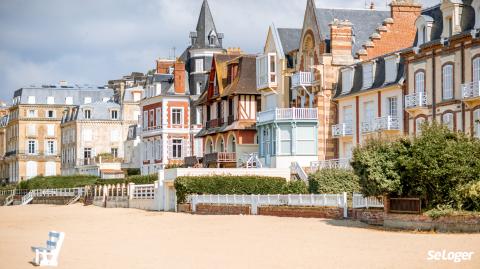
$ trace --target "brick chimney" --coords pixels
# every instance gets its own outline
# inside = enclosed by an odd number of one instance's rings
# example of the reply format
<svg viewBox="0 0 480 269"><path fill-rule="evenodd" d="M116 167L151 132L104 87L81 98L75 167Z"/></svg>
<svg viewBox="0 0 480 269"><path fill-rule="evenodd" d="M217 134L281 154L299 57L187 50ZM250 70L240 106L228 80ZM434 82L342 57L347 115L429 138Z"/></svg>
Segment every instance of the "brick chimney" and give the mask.
<svg viewBox="0 0 480 269"><path fill-rule="evenodd" d="M417 17L421 15L421 10L422 6L415 0L393 0L390 5L391 9L391 17L396 23L400 23L404 25L408 28L412 28L415 24Z"/></svg>
<svg viewBox="0 0 480 269"><path fill-rule="evenodd" d="M185 78L186 80L185 73L185 65L183 62L177 61L174 65L174 88L175 94L185 94Z"/></svg>
<svg viewBox="0 0 480 269"><path fill-rule="evenodd" d="M155 62L157 63L156 69L156 73L159 74L169 74L169 70L174 64L174 60L164 59L159 59Z"/></svg>
<svg viewBox="0 0 480 269"><path fill-rule="evenodd" d="M349 64L353 62L352 51L352 23L347 20L335 20L329 24L330 28L330 43L331 53L336 63L341 64Z"/></svg>

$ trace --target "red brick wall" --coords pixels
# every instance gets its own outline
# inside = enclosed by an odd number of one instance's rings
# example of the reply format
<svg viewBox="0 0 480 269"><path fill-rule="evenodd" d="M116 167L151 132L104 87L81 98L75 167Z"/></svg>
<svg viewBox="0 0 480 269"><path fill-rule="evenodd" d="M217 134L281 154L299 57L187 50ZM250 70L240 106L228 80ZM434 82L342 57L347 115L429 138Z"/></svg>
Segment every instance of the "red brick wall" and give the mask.
<svg viewBox="0 0 480 269"><path fill-rule="evenodd" d="M351 219L358 220L364 222L368 224L377 225L383 225L384 215L384 210L382 209L350 209L348 213L348 214Z"/></svg>
<svg viewBox="0 0 480 269"><path fill-rule="evenodd" d="M246 215L250 215L250 206L230 205L217 205L203 204L200 204L196 205L196 214L205 215L241 215L239 214Z"/></svg>
<svg viewBox="0 0 480 269"><path fill-rule="evenodd" d="M184 117L183 119L183 128L188 128L189 126L189 112L188 114L189 105L188 101L169 101L168 104L167 112L168 118L168 128L181 128L182 126L180 125L171 125L171 116L172 118L171 112L171 108L176 107L183 108Z"/></svg>
<svg viewBox="0 0 480 269"><path fill-rule="evenodd" d="M333 207L311 207L273 206L263 206L258 208L258 215L262 215L284 217L293 217L316 218L343 219L343 208Z"/></svg>
<svg viewBox="0 0 480 269"><path fill-rule="evenodd" d="M175 63L174 72L174 90L176 94L185 94L185 64L181 62L177 62Z"/></svg>

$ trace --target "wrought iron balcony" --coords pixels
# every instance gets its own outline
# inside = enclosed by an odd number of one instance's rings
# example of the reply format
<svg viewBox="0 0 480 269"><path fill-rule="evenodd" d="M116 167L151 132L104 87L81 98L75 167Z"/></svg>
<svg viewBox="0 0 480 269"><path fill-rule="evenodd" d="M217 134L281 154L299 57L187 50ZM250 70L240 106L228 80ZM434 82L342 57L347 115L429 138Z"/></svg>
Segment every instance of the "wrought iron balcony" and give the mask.
<svg viewBox="0 0 480 269"><path fill-rule="evenodd" d="M480 81L473 81L475 82L466 83L461 85L462 91L462 95L463 99L477 98L480 97Z"/></svg>
<svg viewBox="0 0 480 269"><path fill-rule="evenodd" d="M352 136L353 134L353 128L352 123L340 123L342 124L337 124L332 126L332 133L333 137L339 137Z"/></svg>
<svg viewBox="0 0 480 269"><path fill-rule="evenodd" d="M313 84L314 77L312 72L305 72L299 71L292 75L292 86L293 88L300 87L305 87L312 86Z"/></svg>
<svg viewBox="0 0 480 269"><path fill-rule="evenodd" d="M417 92L419 93L415 93L408 95L405 96L405 107L406 109L413 108L418 108L427 106L427 95L423 92Z"/></svg>
<svg viewBox="0 0 480 269"><path fill-rule="evenodd" d="M261 123L273 121L286 120L318 120L318 112L317 108L277 108L259 113L258 112L257 123Z"/></svg>
<svg viewBox="0 0 480 269"><path fill-rule="evenodd" d="M384 117L380 117L375 120L375 128L377 131L386 130L400 130L400 122L398 118L399 117L390 116L386 116Z"/></svg>

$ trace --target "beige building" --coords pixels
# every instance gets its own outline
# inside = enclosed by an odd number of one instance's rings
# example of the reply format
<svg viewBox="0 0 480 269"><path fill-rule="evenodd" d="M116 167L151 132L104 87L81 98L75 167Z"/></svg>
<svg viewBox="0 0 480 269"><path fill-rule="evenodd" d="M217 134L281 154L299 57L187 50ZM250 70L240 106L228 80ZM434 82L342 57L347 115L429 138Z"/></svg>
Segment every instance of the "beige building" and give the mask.
<svg viewBox="0 0 480 269"><path fill-rule="evenodd" d="M113 94L112 90L101 87L82 86L71 86L63 83L59 85L44 85L40 87L28 87L19 89L14 93L13 104L9 109L10 117L5 131L6 135L6 145L5 162L8 167L8 182L16 182L32 178L41 175L48 176L61 174L61 158L60 154L61 132L60 125L64 111L81 104L96 102L105 102L111 99Z"/></svg>
<svg viewBox="0 0 480 269"><path fill-rule="evenodd" d="M8 123L8 107L3 103L1 103L0 106L0 182L5 182L8 178L8 166L5 161L6 147L6 127Z"/></svg>

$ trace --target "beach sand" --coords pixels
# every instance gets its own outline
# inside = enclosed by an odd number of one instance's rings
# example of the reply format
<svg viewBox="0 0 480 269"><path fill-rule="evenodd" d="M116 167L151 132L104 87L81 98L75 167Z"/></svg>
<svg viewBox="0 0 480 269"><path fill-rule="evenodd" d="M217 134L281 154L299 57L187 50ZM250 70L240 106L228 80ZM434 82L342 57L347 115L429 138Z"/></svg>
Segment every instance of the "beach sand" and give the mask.
<svg viewBox="0 0 480 269"><path fill-rule="evenodd" d="M59 268L103 268L107 269L136 268L480 268L480 234L445 234L398 232L367 228L358 222L317 219L252 216L204 216L176 213L150 212L132 209L108 209L77 204L69 206L37 205L0 207L0 268L33 268L30 262L34 256L29 246L43 246L49 230L64 231L66 236L59 260ZM473 260L459 263L444 261L427 261L427 251L432 250L443 251L474 251Z"/></svg>

